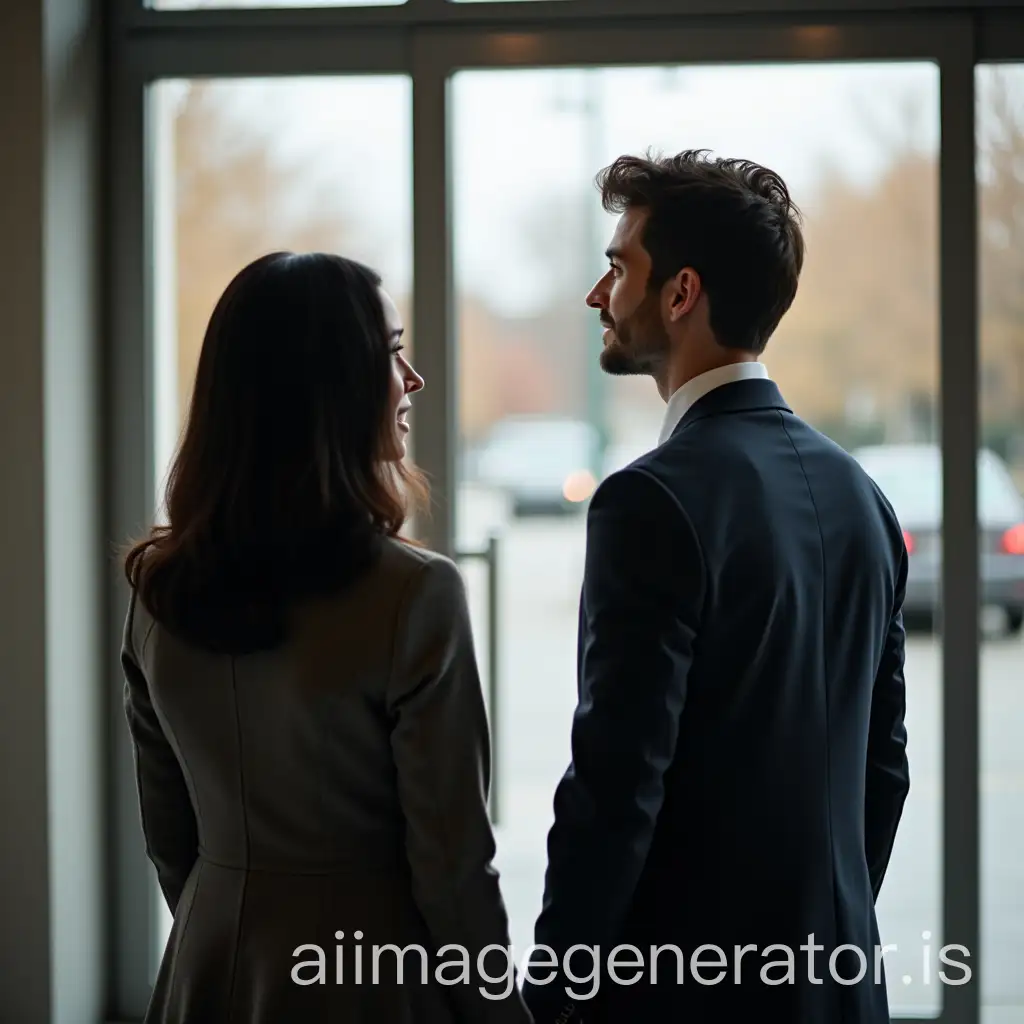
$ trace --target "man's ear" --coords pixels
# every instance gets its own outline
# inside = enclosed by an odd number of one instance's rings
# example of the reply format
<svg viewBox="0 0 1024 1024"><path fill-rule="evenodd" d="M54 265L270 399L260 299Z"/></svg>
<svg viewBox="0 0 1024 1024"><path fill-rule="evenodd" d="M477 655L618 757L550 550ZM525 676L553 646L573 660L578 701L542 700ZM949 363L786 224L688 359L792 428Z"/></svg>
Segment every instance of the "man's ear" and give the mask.
<svg viewBox="0 0 1024 1024"><path fill-rule="evenodd" d="M700 297L702 290L700 276L693 268L685 267L669 283L671 290L669 308L669 321L676 322L692 311Z"/></svg>

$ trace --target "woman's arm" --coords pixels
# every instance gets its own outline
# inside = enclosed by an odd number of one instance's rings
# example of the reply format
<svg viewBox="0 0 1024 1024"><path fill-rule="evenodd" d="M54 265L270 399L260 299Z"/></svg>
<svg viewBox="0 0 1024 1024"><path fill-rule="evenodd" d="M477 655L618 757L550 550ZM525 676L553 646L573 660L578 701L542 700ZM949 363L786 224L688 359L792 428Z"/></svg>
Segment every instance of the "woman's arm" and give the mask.
<svg viewBox="0 0 1024 1024"><path fill-rule="evenodd" d="M136 598L133 593L126 621L121 653L121 662L125 677L124 706L133 746L138 796L147 855L157 870L158 880L170 911L174 914L186 881L198 856L198 835L196 819L182 770L174 751L167 739L150 696L148 685L135 652L133 637Z"/></svg>
<svg viewBox="0 0 1024 1024"><path fill-rule="evenodd" d="M439 556L425 563L408 587L400 613L388 700L394 720L392 739L416 900L439 951L439 964L465 954L440 949L450 944L469 952L470 981L449 986L466 1022L528 1022L530 1018L516 986L506 912L493 862L495 844L487 807L490 772L490 741L463 580L455 564ZM486 959L485 973L502 980L486 986L478 971L478 954L491 944L504 947L505 953L495 952ZM506 997L490 1001L479 992L481 985L494 994L508 992ZM441 976L452 979L459 974L453 967Z"/></svg>

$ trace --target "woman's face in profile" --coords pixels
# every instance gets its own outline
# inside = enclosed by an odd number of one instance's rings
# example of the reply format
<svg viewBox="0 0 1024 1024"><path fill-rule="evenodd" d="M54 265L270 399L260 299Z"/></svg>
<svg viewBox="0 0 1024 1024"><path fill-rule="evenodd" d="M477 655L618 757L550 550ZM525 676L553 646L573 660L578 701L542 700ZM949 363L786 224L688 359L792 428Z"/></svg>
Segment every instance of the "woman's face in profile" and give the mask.
<svg viewBox="0 0 1024 1024"><path fill-rule="evenodd" d="M407 416L411 406L411 395L423 388L424 381L416 372L404 354L402 340L404 328L399 311L388 293L382 288L380 294L388 330L388 342L391 352L391 367L388 397L387 428L391 433L395 461L405 458L406 452L406 440L409 430Z"/></svg>

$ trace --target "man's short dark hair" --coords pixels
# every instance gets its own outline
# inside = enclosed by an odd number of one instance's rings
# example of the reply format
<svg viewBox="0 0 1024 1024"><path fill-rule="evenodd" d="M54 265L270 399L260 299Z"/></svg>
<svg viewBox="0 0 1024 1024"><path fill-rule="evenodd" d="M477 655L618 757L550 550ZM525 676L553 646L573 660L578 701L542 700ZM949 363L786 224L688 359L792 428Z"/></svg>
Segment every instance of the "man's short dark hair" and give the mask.
<svg viewBox="0 0 1024 1024"><path fill-rule="evenodd" d="M804 256L804 243L799 222L800 215L780 175L748 160L715 158L705 150L688 150L673 156L620 156L596 178L605 210L618 213L635 207L649 211L641 242L653 261L648 287L656 290L686 266L698 272L709 302L710 324L718 342L725 347L761 352L794 299Z"/></svg>

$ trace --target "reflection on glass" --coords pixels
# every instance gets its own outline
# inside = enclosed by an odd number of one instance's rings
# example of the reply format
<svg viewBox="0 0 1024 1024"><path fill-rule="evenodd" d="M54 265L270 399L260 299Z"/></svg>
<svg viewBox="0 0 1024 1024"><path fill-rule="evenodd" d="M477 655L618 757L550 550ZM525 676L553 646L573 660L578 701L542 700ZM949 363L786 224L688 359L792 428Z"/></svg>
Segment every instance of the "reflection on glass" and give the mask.
<svg viewBox="0 0 1024 1024"><path fill-rule="evenodd" d="M334 251L377 268L405 318L411 347L411 88L406 77L390 77L160 82L153 90L152 145L155 206L155 432L159 493L183 422L205 328L216 301L234 274L256 257L275 250ZM157 949L162 950L170 923L161 899Z"/></svg>
<svg viewBox="0 0 1024 1024"><path fill-rule="evenodd" d="M796 304L767 348L764 362L796 411L863 459L905 451L926 488L937 472L937 227L938 77L932 64L462 72L453 82L455 255L458 326L460 481L456 524L460 544L474 546L491 533L500 536L501 728L499 769L504 801L498 848L517 950L528 947L540 902L554 789L569 760L570 719L574 708L577 601L582 574L585 503L597 481L656 444L664 408L650 379L605 377L599 369L600 326L583 298L603 271L614 219L601 211L592 175L620 153L706 147L720 154L752 158L782 173L804 212L808 259ZM929 613L908 642L908 724L913 784L879 908L882 942L899 947L886 955L894 1015L935 1016L942 1006L940 986L922 974L923 947L938 951L941 931L941 646L928 628ZM938 585L924 586L922 613L933 611ZM932 491L931 512L938 517L941 492Z"/></svg>
<svg viewBox="0 0 1024 1024"><path fill-rule="evenodd" d="M1024 1019L1024 982L1020 970L1024 949L1024 757L1020 738L1024 723L1024 646L1021 627L1024 620L1024 407L1024 85L1024 65L978 67L977 77L980 297L980 426L984 455L1002 481L996 494L979 480L980 578L984 634L980 665L981 927L983 1024L1003 1024Z"/></svg>

